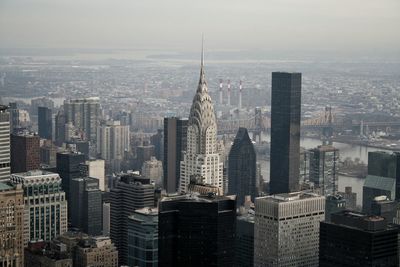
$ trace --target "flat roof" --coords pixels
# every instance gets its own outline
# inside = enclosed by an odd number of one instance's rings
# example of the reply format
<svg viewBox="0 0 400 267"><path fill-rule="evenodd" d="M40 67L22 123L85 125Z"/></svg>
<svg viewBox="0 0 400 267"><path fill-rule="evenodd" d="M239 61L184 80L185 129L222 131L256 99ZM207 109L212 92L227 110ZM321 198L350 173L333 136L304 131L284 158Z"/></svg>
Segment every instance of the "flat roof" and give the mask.
<svg viewBox="0 0 400 267"><path fill-rule="evenodd" d="M0 182L0 191L3 191L13 189L13 187L6 183L2 182Z"/></svg>

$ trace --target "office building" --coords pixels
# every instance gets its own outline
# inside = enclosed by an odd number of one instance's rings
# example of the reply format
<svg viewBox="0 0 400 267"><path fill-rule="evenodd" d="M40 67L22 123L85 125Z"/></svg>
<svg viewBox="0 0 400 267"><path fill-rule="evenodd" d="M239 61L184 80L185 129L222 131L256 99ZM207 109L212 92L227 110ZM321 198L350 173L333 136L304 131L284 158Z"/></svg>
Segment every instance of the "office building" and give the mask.
<svg viewBox="0 0 400 267"><path fill-rule="evenodd" d="M182 160L183 151L187 150L186 149L187 139L187 129L188 119L184 119L173 117L169 118L164 118L164 142L163 173L163 186L167 193L176 193L179 187L180 175L180 163Z"/></svg>
<svg viewBox="0 0 400 267"><path fill-rule="evenodd" d="M43 140L43 142L40 147L40 164L44 166L51 167L51 168L56 167L56 162L57 146L53 144L54 143L50 140Z"/></svg>
<svg viewBox="0 0 400 267"><path fill-rule="evenodd" d="M0 105L0 181L8 180L11 172L11 165L10 144L10 114L6 106Z"/></svg>
<svg viewBox="0 0 400 267"><path fill-rule="evenodd" d="M144 163L145 162L151 160L151 157L154 157L155 153L155 149L153 145L144 145L142 146L137 146L136 149L136 163L135 165L136 169L141 170Z"/></svg>
<svg viewBox="0 0 400 267"><path fill-rule="evenodd" d="M158 267L158 208L144 208L135 211L128 219L128 266L149 267Z"/></svg>
<svg viewBox="0 0 400 267"><path fill-rule="evenodd" d="M319 267L325 267L348 266L360 267L369 266L380 266L393 267L398 266L399 261L398 250L398 242L399 226L390 224L382 217L371 215L366 215L361 213L350 211L343 211L332 215L332 222L321 222L320 231L320 250Z"/></svg>
<svg viewBox="0 0 400 267"><path fill-rule="evenodd" d="M51 247L51 244L49 242L39 241L37 242L30 242L25 249L24 254L25 258L26 266L33 267L73 267L73 259L67 254L65 250L65 246L60 245L56 247Z"/></svg>
<svg viewBox="0 0 400 267"><path fill-rule="evenodd" d="M35 170L40 168L40 140L39 136L26 132L11 134L11 173L15 173L26 172L31 170Z"/></svg>
<svg viewBox="0 0 400 267"><path fill-rule="evenodd" d="M150 141L151 145L153 145L155 149L155 156L157 159L158 160L163 161L164 151L164 133L163 129L158 129L156 134L150 137ZM165 123L165 119L164 117L164 121Z"/></svg>
<svg viewBox="0 0 400 267"><path fill-rule="evenodd" d="M339 150L333 147L334 146L325 145L323 146L319 146L309 151L310 159L309 178L310 182L313 182L315 187L319 188L321 194L326 196L336 194L338 190L338 174L339 154Z"/></svg>
<svg viewBox="0 0 400 267"><path fill-rule="evenodd" d="M71 213L70 217L72 226L78 228L83 232L94 236L102 234L102 210L103 206L102 199L102 194L99 188L99 180L95 178L87 177L82 178L76 178L72 179L71 184L71 199L69 200L69 204L71 207Z"/></svg>
<svg viewBox="0 0 400 267"><path fill-rule="evenodd" d="M265 197L256 198L255 207L254 254L254 266L269 266L273 267L298 266L318 266L319 234L319 223L325 219L325 197L313 193L295 192L273 195Z"/></svg>
<svg viewBox="0 0 400 267"><path fill-rule="evenodd" d="M40 98L31 99L31 106L30 113L33 115L38 115L39 111L39 107L44 107L49 109L52 110L54 109L54 101L48 98L44 97Z"/></svg>
<svg viewBox="0 0 400 267"><path fill-rule="evenodd" d="M210 194L206 196L193 196L187 195L171 197L164 197L159 204L159 242L158 247L159 253L158 260L164 267L173 266L233 266L234 261L236 217L236 205L235 196L217 196Z"/></svg>
<svg viewBox="0 0 400 267"><path fill-rule="evenodd" d="M386 196L379 196L374 198L371 205L371 215L376 215L385 218L388 223L393 223L395 218L396 218L397 213L398 203L395 201L391 200Z"/></svg>
<svg viewBox="0 0 400 267"><path fill-rule="evenodd" d="M352 191L352 187L350 186L345 187L345 192L338 192L338 194L342 196L346 201L346 205L347 209L354 210L358 209L357 208L357 193L353 192Z"/></svg>
<svg viewBox="0 0 400 267"><path fill-rule="evenodd" d="M75 254L74 267L85 267L89 266L104 267L116 267L120 266L118 262L118 253L117 249L114 245L109 237L99 236L94 237L90 237L78 243Z"/></svg>
<svg viewBox="0 0 400 267"><path fill-rule="evenodd" d="M385 196L391 200L395 200L396 180L392 178L372 175L367 175L367 176L364 182L363 189L363 212L369 214L371 213L371 206L373 201L375 197L381 196Z"/></svg>
<svg viewBox="0 0 400 267"><path fill-rule="evenodd" d="M52 110L46 107L40 107L42 106L38 107L38 126L39 134L40 138L51 140L52 140Z"/></svg>
<svg viewBox="0 0 400 267"><path fill-rule="evenodd" d="M371 152L368 152L368 174L371 175L379 176L384 177L396 178L396 159L395 154L387 153L389 152L379 151L375 151Z"/></svg>
<svg viewBox="0 0 400 267"><path fill-rule="evenodd" d="M90 177L95 178L98 180L99 188L101 191L106 191L107 186L106 182L105 171L105 161L101 159L90 159L92 160L87 160L86 162L81 164L81 176L84 177Z"/></svg>
<svg viewBox="0 0 400 267"><path fill-rule="evenodd" d="M105 236L110 236L110 215L111 213L110 208L111 206L109 202L103 202L102 217L102 221L103 227L102 234Z"/></svg>
<svg viewBox="0 0 400 267"><path fill-rule="evenodd" d="M236 224L236 228L235 251L235 260L233 266L240 267L254 267L254 214L246 214L237 217Z"/></svg>
<svg viewBox="0 0 400 267"><path fill-rule="evenodd" d="M70 100L64 100L64 112L66 120L66 123L72 122L75 127L79 130L82 130L85 134L85 140L91 141L92 143L96 143L97 139L97 129L99 125L100 115L100 101L98 97L91 97L87 98Z"/></svg>
<svg viewBox="0 0 400 267"><path fill-rule="evenodd" d="M20 185L13 185L8 182L0 182L0 256L0 266L9 267L22 267L24 260L24 245L23 241L24 223L24 202L22 186Z"/></svg>
<svg viewBox="0 0 400 267"><path fill-rule="evenodd" d="M217 147L217 127L214 109L212 101L208 91L208 86L205 78L204 67L204 58L202 53L200 77L196 93L193 100L190 112L187 130L187 146L183 156L180 167L179 190L182 194L186 192L192 176L197 175L204 177L204 182L210 185L219 187L221 192L224 194L223 175L223 163Z"/></svg>
<svg viewBox="0 0 400 267"><path fill-rule="evenodd" d="M82 177L81 172L81 164L85 163L85 155L81 153L77 152L70 151L58 152L57 155L56 166L57 172L60 176L62 180L62 186L63 190L66 194L67 200L70 199L70 190L72 179ZM71 207L68 207L69 212Z"/></svg>
<svg viewBox="0 0 400 267"><path fill-rule="evenodd" d="M109 162L113 160L123 160L125 152L130 150L130 135L129 126L121 125L119 121L112 121L102 125L98 128L97 141L97 151L101 156L101 158Z"/></svg>
<svg viewBox="0 0 400 267"><path fill-rule="evenodd" d="M325 210L325 220L326 222L330 222L331 220L331 214L333 214L341 211L346 210L346 200L340 195L328 195L327 197L326 195Z"/></svg>
<svg viewBox="0 0 400 267"><path fill-rule="evenodd" d="M58 174L40 170L34 170L29 172L12 174L10 179L13 184L22 184L24 191L24 201L25 205L24 210L24 217L25 221L24 232L24 246L26 246L30 240L31 242L40 240L47 241L51 240L55 237L62 234L67 231L67 203L64 192L61 187L61 179Z"/></svg>
<svg viewBox="0 0 400 267"><path fill-rule="evenodd" d="M120 264L127 264L128 250L128 238L127 234L128 230L128 218L135 210L146 207L152 207L154 204L154 186L150 183L150 179L134 174L122 174L115 183L115 187L110 192L110 237L117 248L119 253L119 260Z"/></svg>
<svg viewBox="0 0 400 267"><path fill-rule="evenodd" d="M245 196L250 195L253 202L256 196L257 197L256 165L256 153L246 128L239 128L230 151L229 153L228 168L228 194L237 196L237 205L243 205Z"/></svg>
<svg viewBox="0 0 400 267"><path fill-rule="evenodd" d="M146 160L142 166L142 170L141 175L147 178L148 178L158 186L162 186L163 171L163 167L162 162L158 160L154 157L150 157L152 158L148 161L147 162Z"/></svg>
<svg viewBox="0 0 400 267"><path fill-rule="evenodd" d="M66 138L65 134L66 130L66 126L65 128L66 122L66 118L63 110L59 110L55 117L55 143L59 146L60 146L65 142Z"/></svg>
<svg viewBox="0 0 400 267"><path fill-rule="evenodd" d="M294 73L272 72L272 79L271 117L271 139L270 162L270 193L274 194L294 192L298 191L299 187L300 164L299 160L300 154L300 128L301 106L301 73Z"/></svg>

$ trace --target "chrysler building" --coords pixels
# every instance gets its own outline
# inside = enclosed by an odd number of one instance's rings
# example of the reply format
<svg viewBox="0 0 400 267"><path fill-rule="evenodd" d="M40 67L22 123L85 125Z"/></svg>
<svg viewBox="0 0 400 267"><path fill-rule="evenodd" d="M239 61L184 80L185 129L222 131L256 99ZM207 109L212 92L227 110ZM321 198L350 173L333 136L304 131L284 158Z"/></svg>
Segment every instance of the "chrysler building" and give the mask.
<svg viewBox="0 0 400 267"><path fill-rule="evenodd" d="M221 194L223 194L223 165L217 147L216 137L217 135L217 125L212 100L208 93L208 89L204 71L204 51L202 47L200 77L196 93L194 97L190 112L187 133L187 148L183 155L183 161L181 161L180 186L179 191L186 194L190 180L196 177L201 177L204 183L209 185L218 187Z"/></svg>

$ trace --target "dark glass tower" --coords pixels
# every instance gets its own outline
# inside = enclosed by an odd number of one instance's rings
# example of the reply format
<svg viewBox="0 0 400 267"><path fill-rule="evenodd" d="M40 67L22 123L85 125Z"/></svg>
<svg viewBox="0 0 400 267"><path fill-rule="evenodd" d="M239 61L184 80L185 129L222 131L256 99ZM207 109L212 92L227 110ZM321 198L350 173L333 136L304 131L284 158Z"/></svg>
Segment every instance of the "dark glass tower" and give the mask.
<svg viewBox="0 0 400 267"><path fill-rule="evenodd" d="M188 119L184 119L173 117L169 118L164 118L164 156L163 160L164 184L164 189L169 193L173 193L177 191L179 185L180 173L180 165L182 158L182 151L186 150L187 138L187 131Z"/></svg>
<svg viewBox="0 0 400 267"><path fill-rule="evenodd" d="M99 189L99 180L95 178L87 177L82 178L78 178L72 179L71 186L71 200L69 201L71 208L72 212L71 216L71 224L75 227L79 228L84 232L90 235L101 235L102 231L102 193Z"/></svg>
<svg viewBox="0 0 400 267"><path fill-rule="evenodd" d="M38 120L39 136L42 138L51 140L52 138L52 110L46 107L38 107Z"/></svg>
<svg viewBox="0 0 400 267"><path fill-rule="evenodd" d="M62 187L65 192L68 202L71 198L71 192L70 188L71 188L72 179L81 177L80 167L81 163L85 163L85 155L81 153L77 152L71 152L67 151L65 152L61 152L57 153L56 160L56 166L57 172L60 176L62 180ZM68 214L69 220L71 217L71 207L72 206L68 205Z"/></svg>
<svg viewBox="0 0 400 267"><path fill-rule="evenodd" d="M399 259L398 254L398 239L399 225L389 224L383 217L375 216L371 216L360 213L349 211L343 211L332 215L331 222L320 222L320 237L319 266L324 267L349 266L361 267L368 266L382 266L393 267L398 266Z"/></svg>
<svg viewBox="0 0 400 267"><path fill-rule="evenodd" d="M116 246L118 250L119 263L122 265L126 265L128 261L128 218L135 210L147 207L154 207L154 185L152 185L150 179L134 174L128 173L130 174L124 174L117 180L114 188L110 192L110 236L113 242Z"/></svg>
<svg viewBox="0 0 400 267"><path fill-rule="evenodd" d="M237 201L238 205L243 205L244 201L246 195L250 195L253 202L256 196L256 154L253 145L246 128L239 128L239 129L235 138L229 154L228 184L228 195L237 195Z"/></svg>
<svg viewBox="0 0 400 267"><path fill-rule="evenodd" d="M300 145L300 129L301 107L301 73L272 72L272 79L271 119L271 141L270 164L270 193L274 194L281 193L295 192L299 190L299 167Z"/></svg>
<svg viewBox="0 0 400 267"><path fill-rule="evenodd" d="M188 196L167 197L162 200L159 205L159 244L158 248L159 254L158 260L164 267L173 266L217 266L222 267L227 266L232 267L234 262L236 215L236 205L234 196L218 197L211 195L207 196L192 197Z"/></svg>

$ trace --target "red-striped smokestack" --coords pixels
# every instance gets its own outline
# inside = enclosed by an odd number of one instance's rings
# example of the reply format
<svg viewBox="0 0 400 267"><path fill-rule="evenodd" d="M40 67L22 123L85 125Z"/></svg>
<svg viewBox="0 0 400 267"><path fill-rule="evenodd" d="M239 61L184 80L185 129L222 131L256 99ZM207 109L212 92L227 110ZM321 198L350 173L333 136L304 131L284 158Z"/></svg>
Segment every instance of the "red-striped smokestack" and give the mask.
<svg viewBox="0 0 400 267"><path fill-rule="evenodd" d="M220 79L219 96L219 102L221 106L223 103L223 81L224 80Z"/></svg>
<svg viewBox="0 0 400 267"><path fill-rule="evenodd" d="M239 90L239 109L243 108L242 107L242 82L240 79Z"/></svg>
<svg viewBox="0 0 400 267"><path fill-rule="evenodd" d="M230 80L228 80L228 86L227 84L228 90L228 106L232 105L231 104L231 99L230 101L231 93L231 87Z"/></svg>

